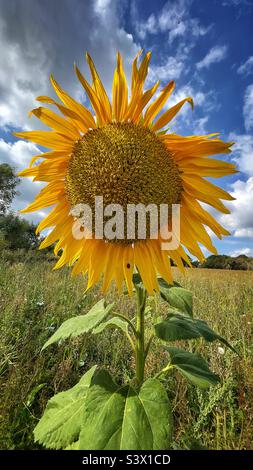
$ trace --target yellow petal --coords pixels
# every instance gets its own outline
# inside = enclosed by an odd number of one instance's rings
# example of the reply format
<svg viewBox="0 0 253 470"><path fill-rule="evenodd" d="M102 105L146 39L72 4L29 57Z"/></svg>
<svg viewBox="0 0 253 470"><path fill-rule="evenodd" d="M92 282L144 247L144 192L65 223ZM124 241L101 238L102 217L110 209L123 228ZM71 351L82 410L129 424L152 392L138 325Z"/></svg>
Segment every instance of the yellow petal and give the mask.
<svg viewBox="0 0 253 470"><path fill-rule="evenodd" d="M147 246L145 242L137 242L134 246L134 251L135 263L137 268L140 273L142 280L149 295L153 295L155 291L159 291L159 287L158 285L156 273L153 265L151 256Z"/></svg>
<svg viewBox="0 0 253 470"><path fill-rule="evenodd" d="M45 96L40 96L36 98L36 100L41 102L49 104L55 105L64 116L68 118L78 131L80 131L84 133L90 128L89 123L87 119L84 123L83 117L82 117L76 112L72 110L65 106L58 103L54 100L49 97Z"/></svg>
<svg viewBox="0 0 253 470"><path fill-rule="evenodd" d="M176 135L170 134L165 134L158 137L163 140L168 149L174 153L177 159L186 159L190 157L208 157L209 155L220 154L227 154L232 152L230 148L233 144L233 142L225 142L219 139L215 138L209 138L212 136L192 136L184 137Z"/></svg>
<svg viewBox="0 0 253 470"><path fill-rule="evenodd" d="M48 182L52 180L55 181L60 179L64 179L66 174L68 163L67 159L58 159L54 160L53 160L43 162L37 166L29 168L20 172L20 176L34 176L34 181L43 181Z"/></svg>
<svg viewBox="0 0 253 470"><path fill-rule="evenodd" d="M182 196L182 200L183 202L187 207L189 211L192 211L199 220L205 225L209 226L212 231L216 234L218 238L221 238L221 235L230 235L230 233L219 224L210 213L205 210L195 199L189 197L185 191Z"/></svg>
<svg viewBox="0 0 253 470"><path fill-rule="evenodd" d="M186 183L184 183L184 189L188 195L192 198L198 199L198 200L203 202L213 207L223 213L228 214L230 213L230 210L217 198L206 194L199 191L195 188L194 189Z"/></svg>
<svg viewBox="0 0 253 470"><path fill-rule="evenodd" d="M124 275L129 295L132 295L133 291L133 285L132 280L134 265L134 250L131 244L128 246L124 247L123 260L123 265Z"/></svg>
<svg viewBox="0 0 253 470"><path fill-rule="evenodd" d="M175 82L171 80L164 88L161 92L157 99L152 103L150 105L147 109L144 116L144 125L148 126L153 119L159 112L162 108L168 99L172 92L175 86Z"/></svg>
<svg viewBox="0 0 253 470"><path fill-rule="evenodd" d="M116 264L118 248L116 244L116 247L115 244L111 243L107 243L106 245L105 243L106 249L106 257L105 262L106 268L104 273L104 277L102 287L102 292L105 293L108 289L112 281L115 277Z"/></svg>
<svg viewBox="0 0 253 470"><path fill-rule="evenodd" d="M147 242L148 244L153 264L157 270L157 272L161 275L163 279L169 283L169 284L173 282L172 279L171 266L170 261L168 256L161 248L161 241L157 240L151 240L151 239Z"/></svg>
<svg viewBox="0 0 253 470"><path fill-rule="evenodd" d="M137 55L133 63L132 76L132 92L131 96L124 119L126 120L130 119L132 120L135 112L139 105L143 95L143 88L146 77L148 72L148 68L150 60L151 54L149 51L144 57L138 70L137 67L137 60L140 54Z"/></svg>
<svg viewBox="0 0 253 470"><path fill-rule="evenodd" d="M64 91L54 79L52 75L51 77L51 82L57 94L63 103L69 108L81 117L86 125L90 128L95 128L97 127L94 119L90 111L71 97Z"/></svg>
<svg viewBox="0 0 253 470"><path fill-rule="evenodd" d="M49 159L57 157L58 158L64 160L68 160L69 156L69 152L67 150L66 152L62 151L54 151L50 152L42 153L33 157L32 158L30 162L29 167L33 167L31 166L39 159Z"/></svg>
<svg viewBox="0 0 253 470"><path fill-rule="evenodd" d="M221 188L202 178L195 175L187 175L183 173L181 176L183 180L184 181L191 187L194 189L197 188L198 192L217 198L231 201L235 199L235 198Z"/></svg>
<svg viewBox="0 0 253 470"><path fill-rule="evenodd" d="M126 115L125 119L130 118L132 122L138 122L142 115L142 111L153 96L155 93L158 87L160 82L158 81L152 88L148 90L143 94L139 100L136 100L136 103L135 110L129 110Z"/></svg>
<svg viewBox="0 0 253 470"><path fill-rule="evenodd" d="M113 118L117 121L122 121L126 113L128 102L128 90L127 83L120 53L117 53L117 63L114 75L112 91L112 97L113 95L112 102Z"/></svg>
<svg viewBox="0 0 253 470"><path fill-rule="evenodd" d="M186 102L190 103L192 108L192 110L194 106L192 97L187 97L172 107L162 114L154 124L151 129L155 132L167 125L175 116Z"/></svg>
<svg viewBox="0 0 253 470"><path fill-rule="evenodd" d="M112 111L111 104L108 97L101 80L93 62L89 54L87 52L86 57L87 61L89 65L91 71L93 82L93 84L100 101L100 105L103 106L106 117L107 122L110 122L112 119Z"/></svg>
<svg viewBox="0 0 253 470"><path fill-rule="evenodd" d="M72 277L82 273L83 274L85 274L88 270L90 257L92 252L95 247L95 243L96 241L92 239L84 239L83 242L83 247L80 253L80 257L79 258L76 262L71 272Z"/></svg>
<svg viewBox="0 0 253 470"><path fill-rule="evenodd" d="M39 107L32 110L30 114L33 114L45 124L50 127L54 129L55 131L67 136L71 139L75 140L80 138L80 133L78 133L76 129L72 124L49 109L43 107Z"/></svg>
<svg viewBox="0 0 253 470"><path fill-rule="evenodd" d="M98 124L101 125L107 122L108 122L107 116L105 110L101 105L98 97L96 93L89 84L85 78L81 73L78 67L75 64L75 70L78 78L80 82L84 88L88 96L92 106L96 114Z"/></svg>
<svg viewBox="0 0 253 470"><path fill-rule="evenodd" d="M131 88L131 92L133 95L135 87L138 75L138 69L137 64L138 60L141 55L143 51L141 49L137 54L132 64L132 73Z"/></svg>
<svg viewBox="0 0 253 470"><path fill-rule="evenodd" d="M63 220L67 219L69 215L70 207L67 202L68 201L62 200L57 205L48 215L48 216L43 219L39 224L36 229L36 234L40 233L43 230L48 227L56 225L59 220Z"/></svg>
<svg viewBox="0 0 253 470"><path fill-rule="evenodd" d="M106 258L106 249L105 244L103 240L96 240L96 243L94 244L94 248L92 252L89 260L88 275L88 280L87 289L91 288L94 285L98 282L100 278L102 273L104 270Z"/></svg>
<svg viewBox="0 0 253 470"><path fill-rule="evenodd" d="M21 132L13 133L14 136L27 140L34 142L45 147L52 148L58 150L67 151L71 152L73 148L73 141L69 139L62 135L60 135L54 132L48 131L29 131L25 132Z"/></svg>

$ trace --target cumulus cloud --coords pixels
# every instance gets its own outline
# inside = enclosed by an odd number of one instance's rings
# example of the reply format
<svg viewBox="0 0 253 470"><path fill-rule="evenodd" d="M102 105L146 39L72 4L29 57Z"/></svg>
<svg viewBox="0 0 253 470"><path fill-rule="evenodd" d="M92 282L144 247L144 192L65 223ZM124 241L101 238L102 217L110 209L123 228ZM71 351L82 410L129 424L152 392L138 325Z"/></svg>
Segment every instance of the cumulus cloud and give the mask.
<svg viewBox="0 0 253 470"><path fill-rule="evenodd" d="M152 62L150 67L149 72L147 79L147 83L154 83L158 79L162 82L168 82L171 80L178 79L181 75L184 70L184 65L183 61L172 56L168 56L165 62L160 65L152 65Z"/></svg>
<svg viewBox="0 0 253 470"><path fill-rule="evenodd" d="M14 142L15 143L6 142L2 139L0 139L0 159L1 163L9 163L13 165L18 172L28 166L29 162L32 157L41 153L38 147L34 144L30 142L26 142L21 140Z"/></svg>
<svg viewBox="0 0 253 470"><path fill-rule="evenodd" d="M210 29L212 25L205 26L201 25L199 20L195 17L191 17L190 7L192 2L189 0L183 0L171 1L166 2L162 9L156 14L152 13L145 21L139 21L138 17L138 13L136 5L132 10L133 17L133 21L136 25L136 31L141 39L145 39L148 34L152 35L160 33L167 33L170 45L177 38L181 38L186 35L189 41L190 37L192 40L205 35Z"/></svg>
<svg viewBox="0 0 253 470"><path fill-rule="evenodd" d="M212 64L220 62L226 58L227 54L228 48L225 44L221 46L217 45L217 46L212 47L203 59L196 64L197 69L200 70L204 68L209 68Z"/></svg>
<svg viewBox="0 0 253 470"><path fill-rule="evenodd" d="M6 142L2 139L0 139L0 163L8 163L15 168L16 172L28 166L30 160L34 155L38 155L40 151L37 146L32 143L25 142L20 140L14 143ZM33 183L31 178L22 178L20 183L18 186L19 195L14 202L13 207L14 210L17 211L29 204L43 187L44 183L37 182ZM30 218L34 220L39 220L42 216L38 214L30 217Z"/></svg>
<svg viewBox="0 0 253 470"><path fill-rule="evenodd" d="M78 99L81 95L81 87L74 75L73 66L74 61L81 65L81 69L87 72L87 67L84 61L84 54L87 49L92 55L105 82L106 86L110 91L116 52L120 50L125 59L126 72L129 76L131 67L130 62L137 52L139 48L135 43L131 34L127 33L119 24L116 0L87 0L83 2L76 0L61 0L59 9L59 2L48 0L13 0L9 2L0 0L1 13L0 26L0 42L1 46L0 65L0 125L27 128L31 128L32 124L27 117L27 112L36 105L35 96L53 94L49 81L51 71L57 80L72 94Z"/></svg>
<svg viewBox="0 0 253 470"><path fill-rule="evenodd" d="M235 236L233 237L240 237L240 238L242 237L249 238L253 237L253 229L251 228L245 228L241 229L236 229L233 235Z"/></svg>
<svg viewBox="0 0 253 470"><path fill-rule="evenodd" d="M231 202L226 204L231 210L231 214L227 215L222 215L220 218L222 224L232 232L236 232L236 237L243 236L243 237L247 236L251 237L253 229L253 177L251 177L246 180L247 181L239 180L232 184L232 191L231 193L235 200Z"/></svg>
<svg viewBox="0 0 253 470"><path fill-rule="evenodd" d="M253 254L253 249L249 248L250 247L246 247L244 248L238 249L231 252L229 256L236 257L240 255L252 256Z"/></svg>
<svg viewBox="0 0 253 470"><path fill-rule="evenodd" d="M233 152L232 157L237 164L240 170L248 175L253 175L253 136L246 134L242 134L230 133L228 137L230 141L234 141L235 143L233 147Z"/></svg>
<svg viewBox="0 0 253 470"><path fill-rule="evenodd" d="M247 87L244 98L243 114L244 118L244 122L246 131L252 130L253 126L253 84L252 84Z"/></svg>
<svg viewBox="0 0 253 470"><path fill-rule="evenodd" d="M242 76L246 77L253 73L253 56L250 56L244 63L239 66L237 70L238 74L242 75Z"/></svg>

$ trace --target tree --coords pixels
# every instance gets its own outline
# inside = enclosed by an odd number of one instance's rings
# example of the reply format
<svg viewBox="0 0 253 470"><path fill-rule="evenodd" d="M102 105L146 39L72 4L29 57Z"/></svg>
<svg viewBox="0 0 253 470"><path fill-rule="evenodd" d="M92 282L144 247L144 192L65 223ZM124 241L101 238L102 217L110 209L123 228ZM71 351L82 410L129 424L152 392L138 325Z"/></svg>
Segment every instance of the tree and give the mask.
<svg viewBox="0 0 253 470"><path fill-rule="evenodd" d="M35 233L36 226L32 223L13 214L9 213L0 215L0 232L8 244L8 248L13 250L23 248L27 250L31 248L36 248L39 244L41 240Z"/></svg>
<svg viewBox="0 0 253 470"><path fill-rule="evenodd" d="M16 186L21 181L17 177L15 173L13 168L7 163L2 163L4 164L0 164L0 214L5 214L7 211L13 199L18 193L16 190Z"/></svg>

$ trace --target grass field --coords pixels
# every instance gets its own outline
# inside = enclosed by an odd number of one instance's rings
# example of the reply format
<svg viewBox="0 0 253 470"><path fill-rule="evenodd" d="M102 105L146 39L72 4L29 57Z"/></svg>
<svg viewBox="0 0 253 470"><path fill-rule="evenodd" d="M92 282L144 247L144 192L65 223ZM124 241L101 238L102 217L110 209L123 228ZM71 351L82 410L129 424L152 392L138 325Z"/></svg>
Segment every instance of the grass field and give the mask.
<svg viewBox="0 0 253 470"><path fill-rule="evenodd" d="M22 262L10 264L4 261L0 265L1 342L0 377L0 400L1 404L0 449L37 449L32 432L48 400L52 395L73 385L84 372L94 364L108 368L121 381L132 377L134 364L127 342L118 331L108 330L96 336L87 335L59 345L53 345L40 355L41 347L58 326L69 317L86 312L101 296L98 288L84 296L85 285L83 278L71 279L67 270L53 272L51 262L41 261L36 263ZM195 316L208 321L211 327L225 337L240 353L240 357L227 349L222 353L217 342L207 345L200 340L191 342L187 346L192 350L199 351L210 359L211 368L223 377L220 385L203 392L188 384L176 372L164 380L173 405L175 423L173 447L183 449L196 448L221 449L252 449L253 413L253 272L241 271L227 271L192 269L185 277L176 273L176 280L194 293L194 306ZM153 375L166 360L161 348L154 344L147 359L146 376ZM132 317L134 310L134 300L123 295L118 298L117 303L122 312ZM158 297L147 300L156 312L165 311L165 304ZM107 297L117 299L115 293L112 289Z"/></svg>

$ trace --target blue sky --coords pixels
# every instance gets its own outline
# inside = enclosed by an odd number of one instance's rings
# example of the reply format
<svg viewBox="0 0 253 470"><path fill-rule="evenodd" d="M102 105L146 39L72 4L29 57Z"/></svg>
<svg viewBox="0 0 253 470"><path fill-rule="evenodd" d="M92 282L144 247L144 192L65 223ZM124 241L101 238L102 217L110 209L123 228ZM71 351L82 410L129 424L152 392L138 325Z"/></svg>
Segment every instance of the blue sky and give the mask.
<svg viewBox="0 0 253 470"><path fill-rule="evenodd" d="M150 84L160 78L162 85L172 79L176 80L176 89L169 104L173 104L186 96L192 96L195 102L194 113L187 104L172 125L172 130L184 135L220 131L222 138L235 141L234 152L228 157L237 163L241 173L217 181L236 197L236 201L230 204L231 216L218 216L221 221L233 234L222 241L213 240L220 253L236 254L241 253L253 255L253 32L253 0L179 0L175 1L133 0L42 0L0 0L1 15L0 20L0 162L9 162L19 170L26 166L30 158L38 152L38 147L14 138L11 134L12 130L42 128L36 118L28 119L27 112L37 105L35 100L36 96L44 94L54 96L48 80L51 71L64 87L77 98L85 102L85 98L72 69L75 60L87 74L87 67L84 61L84 51L89 50L110 93L115 56L118 49L122 54L128 77L130 77L131 62L140 48L153 51L150 71ZM13 207L16 211L29 203L40 188L40 183L33 184L28 178L20 184L20 195L15 201ZM25 217L37 222L45 215L43 211Z"/></svg>

